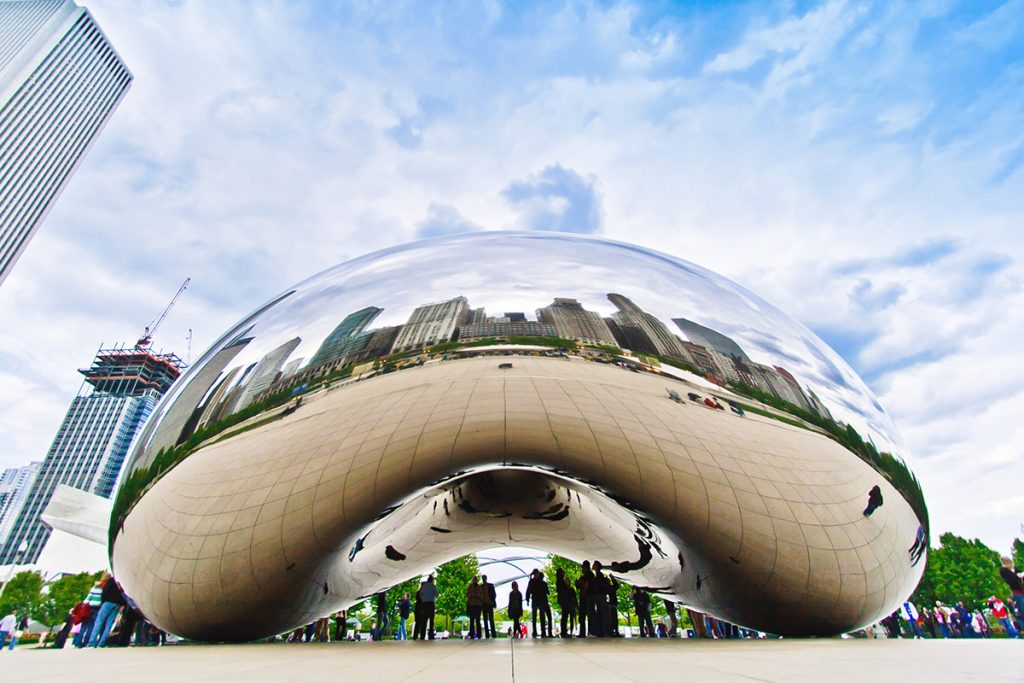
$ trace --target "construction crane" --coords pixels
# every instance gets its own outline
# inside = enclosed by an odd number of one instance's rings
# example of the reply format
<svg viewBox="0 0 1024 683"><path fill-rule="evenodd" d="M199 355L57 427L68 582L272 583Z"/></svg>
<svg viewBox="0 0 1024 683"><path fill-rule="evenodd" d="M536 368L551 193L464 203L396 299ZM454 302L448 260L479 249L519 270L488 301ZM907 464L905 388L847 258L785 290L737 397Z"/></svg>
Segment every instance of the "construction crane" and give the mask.
<svg viewBox="0 0 1024 683"><path fill-rule="evenodd" d="M186 338L187 346L187 350L185 362L187 366L191 361L192 341L193 332L190 327L187 332Z"/></svg>
<svg viewBox="0 0 1024 683"><path fill-rule="evenodd" d="M152 338L161 324L168 314L171 309L190 283L190 278L186 277L184 281L165 309L157 319L144 329L144 333L138 340L135 345L135 350L142 350L149 346L152 342Z"/></svg>

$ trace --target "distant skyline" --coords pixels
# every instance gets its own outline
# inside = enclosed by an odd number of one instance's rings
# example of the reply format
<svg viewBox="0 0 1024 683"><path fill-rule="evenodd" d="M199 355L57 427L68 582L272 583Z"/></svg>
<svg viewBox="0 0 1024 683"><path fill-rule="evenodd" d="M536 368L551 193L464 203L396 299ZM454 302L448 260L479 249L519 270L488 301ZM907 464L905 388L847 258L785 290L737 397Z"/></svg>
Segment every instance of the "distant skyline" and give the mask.
<svg viewBox="0 0 1024 683"><path fill-rule="evenodd" d="M579 3L517 9L492 3L432 8L416 4L369 7L101 0L86 5L136 76L133 87L0 291L1 468L41 461L80 382L77 373L101 344L131 343L159 313L187 274L194 281L161 328L153 346L184 355L186 330L194 330L193 360L229 325L292 283L351 257L414 238L469 230L519 228L580 232L636 243L690 260L740 282L807 325L840 352L873 388L905 438L930 504L933 530L978 537L1004 552L1024 521L1024 454L1018 395L1024 380L1021 250L1024 245L1024 3L781 3L637 5Z"/></svg>

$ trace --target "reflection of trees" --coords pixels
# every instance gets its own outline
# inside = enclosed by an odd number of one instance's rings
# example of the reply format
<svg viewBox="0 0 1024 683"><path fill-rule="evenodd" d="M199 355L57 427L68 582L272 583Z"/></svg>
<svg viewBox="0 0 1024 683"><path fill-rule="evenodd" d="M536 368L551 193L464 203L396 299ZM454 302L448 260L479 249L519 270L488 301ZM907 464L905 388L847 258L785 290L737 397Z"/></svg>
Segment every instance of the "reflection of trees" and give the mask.
<svg viewBox="0 0 1024 683"><path fill-rule="evenodd" d="M183 442L173 447L160 449L148 467L136 468L124 479L120 486L112 508L108 547L112 548L113 542L123 522L124 518L143 494L164 474L188 457L209 439L266 411L282 406L294 397L291 389L284 389L255 402L236 412L218 421L209 423L197 430ZM238 433L265 423L260 422L241 429ZM268 421L277 419L285 415L272 416Z"/></svg>
<svg viewBox="0 0 1024 683"><path fill-rule="evenodd" d="M878 451L873 443L864 440L858 432L850 425L843 425L833 420L792 404L774 395L741 383L732 383L729 388L735 392L792 415L825 431L828 435L854 453L888 480L905 499L914 511L927 535L929 528L928 512L921 487L917 479L907 466L891 453Z"/></svg>

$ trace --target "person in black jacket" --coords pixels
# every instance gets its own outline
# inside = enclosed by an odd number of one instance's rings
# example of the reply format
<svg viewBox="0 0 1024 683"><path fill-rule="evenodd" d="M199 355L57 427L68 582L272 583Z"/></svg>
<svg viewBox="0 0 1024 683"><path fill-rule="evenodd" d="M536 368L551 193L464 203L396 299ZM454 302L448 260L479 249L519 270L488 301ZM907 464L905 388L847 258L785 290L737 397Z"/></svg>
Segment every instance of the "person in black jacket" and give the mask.
<svg viewBox="0 0 1024 683"><path fill-rule="evenodd" d="M101 604L93 628L90 645L95 648L105 646L111 629L121 609L125 604L125 600L121 590L113 576L108 574L103 586L101 596Z"/></svg>
<svg viewBox="0 0 1024 683"><path fill-rule="evenodd" d="M539 569L534 569L526 590L526 600L528 604L532 603L531 619L533 628L532 635L535 639L538 635L537 622L539 615L541 624L540 636L546 638L552 636L552 613L550 607L548 593L548 585Z"/></svg>
<svg viewBox="0 0 1024 683"><path fill-rule="evenodd" d="M513 625L512 638L520 638L520 623L523 613L523 597L518 588L517 582L512 582L507 611L509 618L513 620Z"/></svg>
<svg viewBox="0 0 1024 683"><path fill-rule="evenodd" d="M566 577L563 569L559 567L556 571L556 597L561 615L560 620L560 638L571 638L575 627L575 616L577 608L575 592L570 582Z"/></svg>

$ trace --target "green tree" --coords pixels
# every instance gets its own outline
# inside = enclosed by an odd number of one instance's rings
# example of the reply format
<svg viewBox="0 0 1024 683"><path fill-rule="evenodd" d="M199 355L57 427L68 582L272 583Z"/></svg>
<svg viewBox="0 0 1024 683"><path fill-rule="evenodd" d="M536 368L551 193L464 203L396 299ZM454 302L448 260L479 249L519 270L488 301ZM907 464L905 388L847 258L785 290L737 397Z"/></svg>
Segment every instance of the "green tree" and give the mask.
<svg viewBox="0 0 1024 683"><path fill-rule="evenodd" d="M5 615L14 612L19 618L26 615L32 615L42 599L43 580L40 572L24 571L14 575L8 583L0 600L0 615Z"/></svg>
<svg viewBox="0 0 1024 683"><path fill-rule="evenodd" d="M971 609L980 608L991 595L1001 596L1005 591L1005 585L999 578L1000 555L977 539L969 540L947 532L940 536L941 546L930 551L924 575L911 599L917 604L931 606L938 600L952 605L961 600Z"/></svg>
<svg viewBox="0 0 1024 683"><path fill-rule="evenodd" d="M435 611L448 617L449 624L452 616L462 616L466 610L466 589L473 577L478 575L479 567L477 557L471 554L455 559L440 566L435 572L438 594Z"/></svg>
<svg viewBox="0 0 1024 683"><path fill-rule="evenodd" d="M547 557L547 563L541 568L549 587L549 601L552 606L557 607L558 603L557 599L556 574L558 569L562 569L569 580L570 584L575 588L575 581L582 575L582 566L577 562L561 556L550 554Z"/></svg>
<svg viewBox="0 0 1024 683"><path fill-rule="evenodd" d="M45 592L31 613L32 618L52 628L63 623L68 613L74 605L84 600L93 584L98 579L98 574L84 572L76 575L65 575L48 585Z"/></svg>
<svg viewBox="0 0 1024 683"><path fill-rule="evenodd" d="M1012 559L1016 569L1020 571L1024 571L1024 540L1016 537L1013 542L1011 559Z"/></svg>

